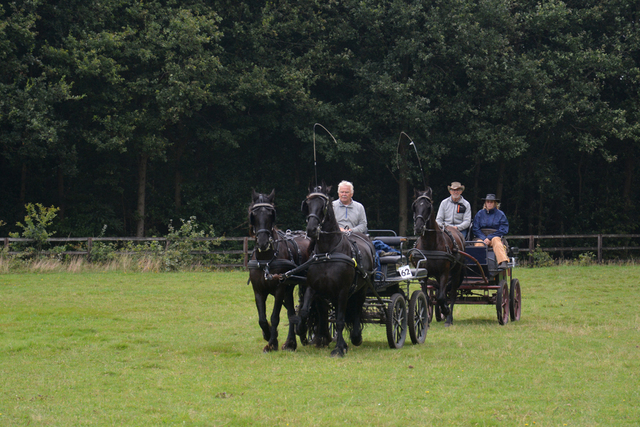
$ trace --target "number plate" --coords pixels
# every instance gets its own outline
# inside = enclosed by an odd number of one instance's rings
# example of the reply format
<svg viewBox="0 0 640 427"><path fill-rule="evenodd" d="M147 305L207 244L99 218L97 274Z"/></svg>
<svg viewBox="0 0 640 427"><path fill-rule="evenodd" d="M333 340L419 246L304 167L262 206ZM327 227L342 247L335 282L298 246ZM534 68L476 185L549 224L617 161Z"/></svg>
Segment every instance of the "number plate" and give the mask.
<svg viewBox="0 0 640 427"><path fill-rule="evenodd" d="M400 267L399 266L398 271L399 275L403 278L408 278L412 277L412 273L410 268L408 265L404 265Z"/></svg>

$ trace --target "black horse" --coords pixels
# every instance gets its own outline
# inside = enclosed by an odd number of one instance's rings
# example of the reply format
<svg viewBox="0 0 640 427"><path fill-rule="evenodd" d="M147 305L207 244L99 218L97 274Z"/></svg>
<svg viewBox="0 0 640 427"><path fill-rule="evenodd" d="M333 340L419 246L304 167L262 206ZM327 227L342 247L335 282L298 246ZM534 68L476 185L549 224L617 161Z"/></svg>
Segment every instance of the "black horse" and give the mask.
<svg viewBox="0 0 640 427"><path fill-rule="evenodd" d="M436 222L436 213L433 205L431 188L427 187L426 191L415 191L414 200L412 205L414 224L414 233L418 237L415 248L410 252L410 261L415 265L426 258L426 265L421 262L420 267L426 267L429 277L435 278L437 283L436 297L438 304L436 308L436 320L441 321L440 313L446 317L445 325L450 326L453 322L453 309L457 295L457 291L463 279L464 273L461 251L464 251L464 238L458 229L452 228L443 229ZM447 304L447 291L449 291L449 304Z"/></svg>
<svg viewBox="0 0 640 427"><path fill-rule="evenodd" d="M293 291L296 284L296 280L281 281L273 275L286 272L307 261L309 254L309 247L310 241L303 232L295 233L285 233L275 227L276 219L276 211L274 205L275 190L268 195L253 191L252 195L253 201L249 208L250 235L255 238L255 248L252 254L249 264L250 273L249 278L253 288L259 319L259 324L263 332L263 337L268 342L262 351L267 352L278 349L278 334L277 330L280 319L280 314L283 302L291 320L295 315ZM294 323L290 320L288 336L282 347L283 350L295 350L297 346ZM274 305L271 317L271 326L266 317L266 300L269 295L274 296Z"/></svg>
<svg viewBox="0 0 640 427"><path fill-rule="evenodd" d="M336 337L336 347L330 355L343 357L349 348L342 336L346 324L351 330L350 339L352 344L357 346L362 343L362 335L361 316L367 290L371 283L374 266L375 249L369 238L365 234L355 232L347 233L341 231L334 214L330 193L331 187L323 185L313 189L302 204L302 209L307 221L307 234L312 240L315 254L311 257L312 261L307 272L307 293L305 297L305 306L307 306L311 294L327 299L334 306L336 317L335 327ZM319 328L317 333L322 333L326 328ZM331 341L331 337L324 337L327 343Z"/></svg>

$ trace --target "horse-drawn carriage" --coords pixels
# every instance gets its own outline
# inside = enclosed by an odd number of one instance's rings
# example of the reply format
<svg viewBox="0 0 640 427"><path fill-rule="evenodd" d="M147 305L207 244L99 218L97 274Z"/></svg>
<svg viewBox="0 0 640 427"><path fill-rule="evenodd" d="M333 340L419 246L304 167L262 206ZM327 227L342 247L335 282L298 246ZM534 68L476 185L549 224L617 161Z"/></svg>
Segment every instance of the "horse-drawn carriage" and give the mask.
<svg viewBox="0 0 640 427"><path fill-rule="evenodd" d="M414 267L410 267L404 246L407 242L406 237L397 236L392 230L371 230L370 234L375 243L379 242L393 249L390 251L378 251L379 268L374 274L374 278L371 289L367 293L363 309L363 318L366 323L377 323L386 325L386 336L390 348L401 348L406 340L407 330L413 344L419 344L425 341L429 326L429 302L425 293L422 289L422 284L427 278L427 271L421 263Z"/></svg>
<svg viewBox="0 0 640 427"><path fill-rule="evenodd" d="M312 343L321 346L336 342L332 355L345 356L348 347L342 333L347 327L352 345L362 344L362 323L378 323L386 326L388 344L392 348L402 348L408 331L413 344L424 343L432 316L451 325L454 304L496 304L500 324L520 318L521 297L519 280L512 278L512 263L504 270L498 270L487 246L466 246L461 236L441 229L435 222L430 190L417 193L412 208L414 212L414 230L418 241L413 249L404 248L407 238L392 234L371 237L391 248L391 252L377 253L371 238L359 233L344 233L338 226L329 196L330 188L323 185L313 189L303 202L302 209L307 221L306 235L296 237L296 243L285 240L275 226L275 211L272 194L268 196L254 193L254 202L248 211L258 250L252 257L250 280L253 285L264 338L269 342L264 351L277 350L277 325L282 303L288 308L290 323L289 333L283 349L296 350L294 327L303 344ZM276 298L270 326L266 320L264 301L269 293ZM299 304L293 315L293 289L297 284L299 289ZM304 248L306 252L294 258L291 247Z"/></svg>
<svg viewBox="0 0 640 427"><path fill-rule="evenodd" d="M499 324L504 325L510 320L515 321L520 320L521 312L521 292L519 280L512 275L512 269L515 265L515 258L512 257L504 270L498 269L494 252L483 243L467 242L463 253L465 273L463 281L456 291L455 304L495 305ZM434 317L434 311L430 309L435 306L435 316L437 321L442 320L440 311L436 304L436 291L437 285L432 279L426 282L425 290L428 296L430 310L429 314L430 320Z"/></svg>
<svg viewBox="0 0 640 427"><path fill-rule="evenodd" d="M515 253L518 248L508 248L510 259L505 268L500 268L497 263L495 254L492 249L480 241L465 241L457 230L444 229L436 224L430 188L423 192L416 192L416 198L413 204L415 233L418 238L416 247L410 250L409 257L415 261L420 260L425 261L431 278L435 276L437 280L430 279L425 282L423 289L428 296L430 309L430 318L435 317L437 321L446 320L447 325L453 322L453 308L455 304L486 304L495 305L499 324L504 325L510 320L519 320L521 313L521 293L519 280L512 277L512 269L515 265ZM503 237L503 244L508 247L508 243ZM496 230L483 230L489 234Z"/></svg>

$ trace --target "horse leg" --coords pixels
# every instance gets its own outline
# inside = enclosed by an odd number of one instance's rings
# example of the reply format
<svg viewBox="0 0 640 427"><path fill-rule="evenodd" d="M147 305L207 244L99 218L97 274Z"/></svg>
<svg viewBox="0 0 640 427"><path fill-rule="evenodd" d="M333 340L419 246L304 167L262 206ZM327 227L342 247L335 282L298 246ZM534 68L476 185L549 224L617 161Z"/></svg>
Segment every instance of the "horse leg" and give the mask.
<svg viewBox="0 0 640 427"><path fill-rule="evenodd" d="M315 314L317 321L314 340L315 345L319 348L328 346L333 340L329 326L329 321L328 317L329 313L329 307L323 300L315 299L314 306Z"/></svg>
<svg viewBox="0 0 640 427"><path fill-rule="evenodd" d="M279 286L276 290L274 297L274 305L273 310L271 315L271 319L270 338L266 346L264 347L263 352L276 351L278 350L278 333L277 329L280 321L280 314L284 299L285 286Z"/></svg>
<svg viewBox="0 0 640 427"><path fill-rule="evenodd" d="M306 288L302 297L302 302L301 306L299 310L299 315L295 317L294 323L296 324L297 333L303 343L307 343L307 338L306 336L308 328L310 309L311 304L315 292L309 287L304 286ZM299 291L302 291L302 285L299 289Z"/></svg>
<svg viewBox="0 0 640 427"><path fill-rule="evenodd" d="M447 306L447 275L444 274L439 277L438 284L437 298L440 309L441 315L443 318L449 315L450 312Z"/></svg>
<svg viewBox="0 0 640 427"><path fill-rule="evenodd" d="M446 318L445 325L447 327L452 325L453 323L453 309L457 295L457 288L453 286L451 286L449 293L449 304L448 308L449 312Z"/></svg>
<svg viewBox="0 0 640 427"><path fill-rule="evenodd" d="M458 289L462 283L463 277L463 271L461 267L453 269L455 270L452 273L450 287L450 293L449 297L450 301L450 312L445 323L445 326L449 326L453 324L453 311L457 296Z"/></svg>
<svg viewBox="0 0 640 427"><path fill-rule="evenodd" d="M269 323L266 318L266 301L268 294L255 291L255 301L258 312L258 322L261 329L263 333L264 340L269 341L271 336L270 328Z"/></svg>
<svg viewBox="0 0 640 427"><path fill-rule="evenodd" d="M340 296L338 299L338 303L336 307L336 348L331 353L331 357L344 357L348 350L348 346L343 336L343 332L345 324L348 295L348 289L340 292Z"/></svg>
<svg viewBox="0 0 640 427"><path fill-rule="evenodd" d="M349 303L350 304L349 311L351 313L353 313L352 326L350 337L351 343L355 346L361 345L363 340L362 335L362 325L361 320L362 314L362 310L366 297L366 289L364 286L361 291L351 297Z"/></svg>
<svg viewBox="0 0 640 427"><path fill-rule="evenodd" d="M295 317L295 307L293 299L293 292L294 286L287 286L284 298L284 304L287 311L288 316L289 320L289 329L286 341L285 342L282 347L282 350L288 350L295 351L297 347L297 343L295 331L295 323L292 321Z"/></svg>

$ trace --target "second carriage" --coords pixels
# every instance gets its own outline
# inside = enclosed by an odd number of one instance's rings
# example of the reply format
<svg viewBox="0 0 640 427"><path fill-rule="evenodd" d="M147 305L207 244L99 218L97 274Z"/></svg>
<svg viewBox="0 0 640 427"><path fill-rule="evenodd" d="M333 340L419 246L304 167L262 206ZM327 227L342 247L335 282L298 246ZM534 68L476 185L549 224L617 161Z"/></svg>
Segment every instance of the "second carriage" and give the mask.
<svg viewBox="0 0 640 427"><path fill-rule="evenodd" d="M495 306L498 321L500 325L506 325L510 321L519 321L521 316L522 300L521 287L519 279L513 277L513 269L516 265L517 248L508 248L509 260L505 269L500 269L497 264L495 254L491 248L481 242L467 241L465 249L462 253L464 260L465 276L457 291L455 304L491 305ZM429 300L429 315L430 321L434 316L437 321L442 320L436 303L435 290L435 285L432 280L427 280L424 287Z"/></svg>

